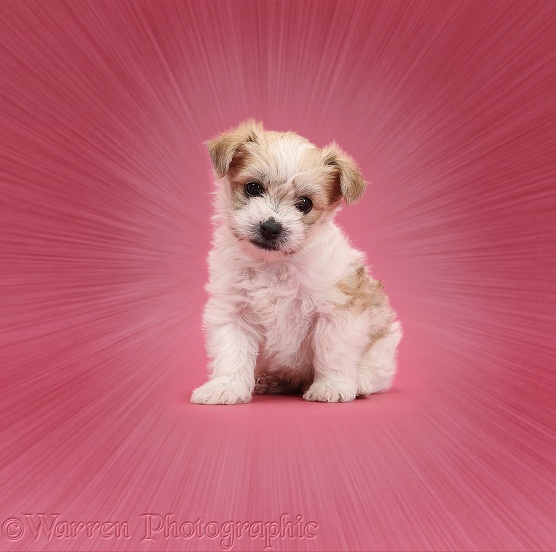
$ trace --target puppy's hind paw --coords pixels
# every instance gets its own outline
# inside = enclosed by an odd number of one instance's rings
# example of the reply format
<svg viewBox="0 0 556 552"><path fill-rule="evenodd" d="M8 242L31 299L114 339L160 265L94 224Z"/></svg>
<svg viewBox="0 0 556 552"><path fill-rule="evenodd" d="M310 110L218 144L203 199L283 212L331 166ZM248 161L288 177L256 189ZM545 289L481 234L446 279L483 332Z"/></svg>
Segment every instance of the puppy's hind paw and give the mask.
<svg viewBox="0 0 556 552"><path fill-rule="evenodd" d="M252 397L251 390L242 383L226 378L221 377L210 380L193 391L190 402L198 404L233 404L250 402Z"/></svg>
<svg viewBox="0 0 556 552"><path fill-rule="evenodd" d="M370 395L374 390L371 382L369 378L366 376L359 375L359 380L357 394L358 397L366 397Z"/></svg>
<svg viewBox="0 0 556 552"><path fill-rule="evenodd" d="M356 396L357 388L349 382L342 381L323 380L319 381L315 381L303 396L304 399L309 401L328 402L349 402L354 400Z"/></svg>

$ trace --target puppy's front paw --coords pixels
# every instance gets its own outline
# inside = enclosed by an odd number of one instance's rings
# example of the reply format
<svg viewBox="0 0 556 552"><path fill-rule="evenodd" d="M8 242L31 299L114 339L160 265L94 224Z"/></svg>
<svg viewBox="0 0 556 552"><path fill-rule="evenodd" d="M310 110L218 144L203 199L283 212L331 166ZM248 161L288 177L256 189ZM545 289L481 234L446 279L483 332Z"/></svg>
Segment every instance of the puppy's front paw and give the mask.
<svg viewBox="0 0 556 552"><path fill-rule="evenodd" d="M349 381L337 381L330 379L322 379L324 380L315 381L303 396L304 399L309 401L330 402L347 402L352 401L356 398L357 386Z"/></svg>
<svg viewBox="0 0 556 552"><path fill-rule="evenodd" d="M238 382L232 379L223 377L218 377L207 382L193 391L191 398L191 403L202 404L227 404L246 403L251 401L252 396L251 391L244 383Z"/></svg>

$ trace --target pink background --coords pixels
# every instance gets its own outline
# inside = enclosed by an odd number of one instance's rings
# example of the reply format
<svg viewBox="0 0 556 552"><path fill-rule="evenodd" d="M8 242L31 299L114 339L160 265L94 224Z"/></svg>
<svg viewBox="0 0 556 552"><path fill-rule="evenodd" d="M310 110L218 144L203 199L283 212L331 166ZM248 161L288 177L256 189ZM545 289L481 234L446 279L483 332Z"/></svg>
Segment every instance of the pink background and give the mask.
<svg viewBox="0 0 556 552"><path fill-rule="evenodd" d="M142 513L174 514L176 521L276 521L283 514L318 523L316 539L274 539L272 550L555 550L554 404L556 107L556 5L552 2L328 2L4 2L0 3L0 550L221 550L219 539L183 538L143 542ZM258 397L249 405L205 407L188 403L191 390L204 381L206 360L200 323L210 237L210 164L202 141L252 115L270 129L295 131L322 146L334 139L358 161L371 185L361 203L343 210L338 219L383 281L404 326L398 377L392 392L347 404L309 404L296 397ZM131 538L33 538L23 514L59 514L64 521L129 521ZM233 550L264 550L264 541L244 536Z"/></svg>

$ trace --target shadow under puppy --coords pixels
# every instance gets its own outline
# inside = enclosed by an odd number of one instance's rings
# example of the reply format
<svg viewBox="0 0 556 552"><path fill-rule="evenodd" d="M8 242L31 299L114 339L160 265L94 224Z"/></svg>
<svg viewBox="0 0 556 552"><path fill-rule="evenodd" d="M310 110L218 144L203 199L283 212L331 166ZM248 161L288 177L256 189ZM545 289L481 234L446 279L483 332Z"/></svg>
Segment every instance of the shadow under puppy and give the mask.
<svg viewBox="0 0 556 552"><path fill-rule="evenodd" d="M301 392L305 400L331 402L346 401L390 389L396 368L396 349L403 333L381 284L368 274L363 253L353 248L333 220L343 200L349 205L361 198L366 184L354 161L334 143L321 149L295 133L266 131L260 123L251 120L207 142L216 178L213 250L209 254L209 282L206 288L210 296L204 311L203 320L210 363L210 379L192 393L191 402L205 404L228 404L250 402L253 393Z"/></svg>

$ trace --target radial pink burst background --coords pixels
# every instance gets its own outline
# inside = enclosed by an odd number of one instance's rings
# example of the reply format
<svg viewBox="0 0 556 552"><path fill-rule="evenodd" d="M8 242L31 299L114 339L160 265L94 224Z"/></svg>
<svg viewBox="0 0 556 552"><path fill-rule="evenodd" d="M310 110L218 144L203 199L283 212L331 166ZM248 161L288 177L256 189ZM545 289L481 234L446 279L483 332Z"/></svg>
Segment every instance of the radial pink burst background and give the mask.
<svg viewBox="0 0 556 552"><path fill-rule="evenodd" d="M556 544L554 410L556 106L556 5L552 2L215 1L51 2L4 1L0 5L0 550L223 550L225 522L248 522L250 529L234 540L232 550L555 550ZM321 146L335 140L356 159L371 184L360 204L343 209L338 218L356 246L366 251L375 276L382 280L406 330L399 354L399 373L392 392L347 404L311 404L298 397L256 397L251 404L223 407L190 405L189 395L207 376L200 316L205 298L206 256L210 246L210 161L201 142L249 117L261 119L269 129L295 131ZM128 534L91 533L35 532L41 513L45 522L128 523ZM169 513L166 523L213 522L212 528L191 537L147 530L147 513L155 527ZM260 530L283 517L313 530L300 535L281 534L266 543Z"/></svg>

